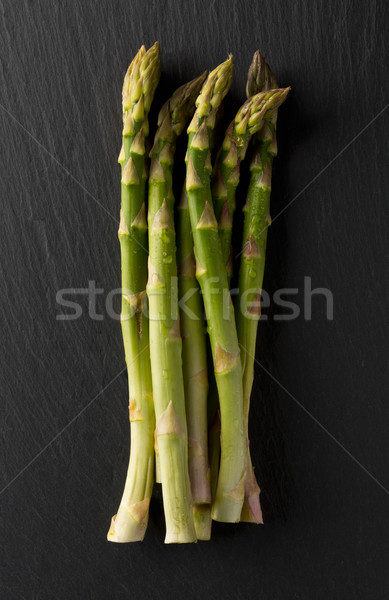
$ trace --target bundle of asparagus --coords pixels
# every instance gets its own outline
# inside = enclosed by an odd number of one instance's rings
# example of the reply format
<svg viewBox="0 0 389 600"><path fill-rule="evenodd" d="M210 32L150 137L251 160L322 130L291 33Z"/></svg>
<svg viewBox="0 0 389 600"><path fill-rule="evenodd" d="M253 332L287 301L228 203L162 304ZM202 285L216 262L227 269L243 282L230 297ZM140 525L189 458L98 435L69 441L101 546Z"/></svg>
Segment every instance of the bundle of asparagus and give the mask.
<svg viewBox="0 0 389 600"><path fill-rule="evenodd" d="M142 45L127 71L123 86L123 143L119 158L122 170L122 197L119 233L122 268L122 306L121 321L129 384L131 451L126 481L118 512L112 520L107 540L118 542L141 541L145 534L154 479L161 482L166 525L166 543L185 543L211 539L211 519L224 522L262 522L258 485L254 473L248 444L248 420L268 225L272 162L277 150L275 134L277 111L291 88L278 89L273 75L260 53L256 52L249 70L246 99L228 128L213 166L211 154L218 111L231 85L233 70L232 55L208 75L204 74L176 90L160 111L153 145L147 156L149 127L148 116L160 74L159 46L157 42L147 51ZM250 183L245 207L243 242L239 270L239 291L234 311L229 288L233 264L231 243L236 190L239 182L241 162L245 157L251 138L253 149ZM185 184L179 204L175 205L173 188L176 140L189 121ZM146 210L146 184L148 188L148 205ZM214 379L208 391L213 369Z"/></svg>

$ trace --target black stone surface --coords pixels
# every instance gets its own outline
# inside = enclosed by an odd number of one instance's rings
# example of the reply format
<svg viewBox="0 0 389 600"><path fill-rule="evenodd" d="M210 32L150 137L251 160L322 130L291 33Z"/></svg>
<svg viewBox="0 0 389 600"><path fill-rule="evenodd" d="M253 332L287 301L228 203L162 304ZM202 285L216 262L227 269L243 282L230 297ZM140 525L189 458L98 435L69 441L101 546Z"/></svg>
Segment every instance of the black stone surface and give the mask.
<svg viewBox="0 0 389 600"><path fill-rule="evenodd" d="M161 600L166 598L242 600L256 597L265 600L383 600L389 597L389 529L388 276L388 143L389 111L387 3L383 1L272 1L94 1L4 0L0 2L0 261L1 533L0 596L2 600ZM334 297L334 319L327 321L323 296L313 298L312 320L263 321L256 356L265 369L257 367L251 426L253 456L262 485L266 526L215 524L212 542L186 546L163 546L164 527L158 490L153 501L148 531L144 543L120 546L106 543L106 532L119 501L128 458L126 379L119 322L106 317L105 302L108 292L120 286L120 262L117 226L120 198L118 155L121 131L121 83L127 64L142 43L149 45L160 40L164 73L156 100L160 104L176 86L224 60L229 51L235 54L235 76L226 109L226 123L243 99L246 73L254 50L261 48L281 84L294 88L279 117L279 155L275 170L265 289L298 288L297 301L303 312L303 277L312 277L312 287L328 287ZM78 320L58 321L57 290L88 287L88 280L105 291L96 298L101 321L89 318L87 295L78 295L84 312Z"/></svg>

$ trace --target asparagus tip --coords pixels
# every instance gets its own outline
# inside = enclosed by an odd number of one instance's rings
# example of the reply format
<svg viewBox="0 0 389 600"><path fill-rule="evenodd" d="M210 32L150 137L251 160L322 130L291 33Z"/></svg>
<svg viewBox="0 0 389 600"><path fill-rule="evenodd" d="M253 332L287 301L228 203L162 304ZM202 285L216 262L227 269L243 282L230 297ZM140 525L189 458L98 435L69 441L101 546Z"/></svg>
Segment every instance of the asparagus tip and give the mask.
<svg viewBox="0 0 389 600"><path fill-rule="evenodd" d="M202 87L201 91L196 100L197 114L199 118L214 116L227 93L231 84L233 73L233 56L231 53L227 60L222 63L209 73L208 77Z"/></svg>
<svg viewBox="0 0 389 600"><path fill-rule="evenodd" d="M275 77L265 59L258 49L254 54L249 70L246 88L246 94L248 98L260 92L277 88L277 83Z"/></svg>
<svg viewBox="0 0 389 600"><path fill-rule="evenodd" d="M131 108L143 97L144 108L148 113L160 76L160 67L159 44L157 41L147 52L143 44L140 48L129 66L124 79L122 92L123 100L123 111L124 113Z"/></svg>
<svg viewBox="0 0 389 600"><path fill-rule="evenodd" d="M170 143L174 143L175 138L181 134L187 122L193 113L196 99L207 76L207 72L204 73L187 83L179 87L165 103L159 113L158 118L158 128L150 155L153 156L158 150L160 142L163 141Z"/></svg>
<svg viewBox="0 0 389 600"><path fill-rule="evenodd" d="M251 97L242 105L235 118L235 130L240 136L248 132L251 135L258 131L263 124L263 120L280 107L288 95L291 88L287 87L261 92Z"/></svg>

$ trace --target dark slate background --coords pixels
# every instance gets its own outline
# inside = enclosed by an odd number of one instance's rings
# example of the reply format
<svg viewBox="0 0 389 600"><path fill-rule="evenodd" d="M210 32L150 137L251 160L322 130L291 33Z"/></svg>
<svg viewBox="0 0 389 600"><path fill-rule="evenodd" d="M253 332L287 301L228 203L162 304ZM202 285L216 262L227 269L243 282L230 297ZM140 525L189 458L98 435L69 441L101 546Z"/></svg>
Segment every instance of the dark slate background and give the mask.
<svg viewBox="0 0 389 600"><path fill-rule="evenodd" d="M387 4L383 1L272 1L101 1L4 0L0 2L0 176L1 218L0 251L1 539L1 600L220 598L379 600L389 597L389 445L387 276L389 249L387 236L389 183L387 134L389 123ZM324 298L314 297L312 320L266 321L261 326L251 427L253 454L262 487L266 526L216 524L212 541L189 546L163 546L164 528L158 489L152 507L149 527L144 543L120 546L105 542L109 522L118 505L128 459L127 386L119 322L89 318L87 295L79 296L84 314L76 321L57 321L56 292L63 288L85 288L91 279L104 291L96 305L103 316L107 293L121 284L117 226L120 198L118 155L121 131L121 85L125 69L140 45L161 42L163 74L156 102L160 104L176 86L224 60L229 52L235 53L235 76L226 109L226 122L243 100L246 73L254 49L262 49L281 83L294 88L279 117L279 158L276 165L265 289L271 293L282 287L299 288L297 300L303 309L303 277L312 277L312 286L330 288L334 298L334 320L327 321Z"/></svg>

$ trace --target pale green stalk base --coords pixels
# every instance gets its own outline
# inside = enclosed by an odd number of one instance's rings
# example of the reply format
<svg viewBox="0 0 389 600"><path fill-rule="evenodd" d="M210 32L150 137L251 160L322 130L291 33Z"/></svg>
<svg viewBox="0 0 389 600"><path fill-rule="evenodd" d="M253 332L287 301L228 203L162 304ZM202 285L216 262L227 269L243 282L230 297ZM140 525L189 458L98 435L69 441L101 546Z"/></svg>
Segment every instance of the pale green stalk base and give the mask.
<svg viewBox="0 0 389 600"><path fill-rule="evenodd" d="M165 543L191 543L197 540L193 520L193 515L190 494L189 476L183 476L187 471L188 467L187 460L187 440L184 429L181 434L175 433L182 424L174 414L170 419L173 425L171 429L162 430L158 438L160 454L160 461L166 529ZM171 434L163 432L171 430Z"/></svg>
<svg viewBox="0 0 389 600"><path fill-rule="evenodd" d="M147 527L149 505L153 483L154 461L152 445L148 448L144 446L145 441L151 442L153 435L154 414L150 414L148 420L138 421L136 427L132 422L131 446L130 461L124 490L118 512L112 519L111 525L108 535L108 541L123 543L142 541Z"/></svg>
<svg viewBox="0 0 389 600"><path fill-rule="evenodd" d="M197 539L201 541L209 541L211 538L212 523L211 512L211 504L205 504L203 505L199 504L194 504L193 509L194 518L194 522L196 533Z"/></svg>
<svg viewBox="0 0 389 600"><path fill-rule="evenodd" d="M155 481L160 484L161 482L160 468L159 461L158 448L156 438L156 436L154 436L154 440L155 460Z"/></svg>

